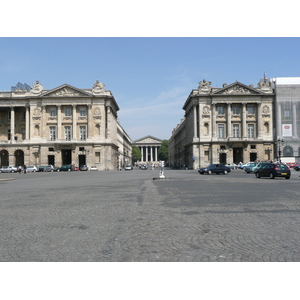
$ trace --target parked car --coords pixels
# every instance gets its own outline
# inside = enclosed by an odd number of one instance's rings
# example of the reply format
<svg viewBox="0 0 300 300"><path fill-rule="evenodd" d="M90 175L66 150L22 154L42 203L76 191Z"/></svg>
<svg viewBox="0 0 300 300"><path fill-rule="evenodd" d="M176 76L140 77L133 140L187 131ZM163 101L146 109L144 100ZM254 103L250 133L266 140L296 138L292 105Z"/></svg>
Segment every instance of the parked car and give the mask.
<svg viewBox="0 0 300 300"><path fill-rule="evenodd" d="M253 167L254 167L258 164L256 163L251 163L247 164L244 168L244 169L246 173L250 173L253 172Z"/></svg>
<svg viewBox="0 0 300 300"><path fill-rule="evenodd" d="M295 165L293 168L294 170L299 171L300 170L300 166L299 165Z"/></svg>
<svg viewBox="0 0 300 300"><path fill-rule="evenodd" d="M131 165L126 165L125 168L125 170L132 170L133 169Z"/></svg>
<svg viewBox="0 0 300 300"><path fill-rule="evenodd" d="M212 164L204 168L201 168L197 171L201 174L206 174L204 173L210 174L214 174L212 173L218 174L222 173L226 175L227 174L232 171L231 170L231 169L223 164Z"/></svg>
<svg viewBox="0 0 300 300"><path fill-rule="evenodd" d="M258 164L252 168L252 172L255 173L255 171L263 166L263 165L269 163L267 162L258 162L260 163L256 163Z"/></svg>
<svg viewBox="0 0 300 300"><path fill-rule="evenodd" d="M98 171L98 168L95 166L91 166L90 169L90 171Z"/></svg>
<svg viewBox="0 0 300 300"><path fill-rule="evenodd" d="M12 166L5 166L0 169L0 173L12 173L17 172L17 168Z"/></svg>
<svg viewBox="0 0 300 300"><path fill-rule="evenodd" d="M52 165L49 165L45 166L41 166L38 168L38 172L52 172L54 171L54 167Z"/></svg>
<svg viewBox="0 0 300 300"><path fill-rule="evenodd" d="M88 171L88 167L85 165L81 165L83 166L80 166L79 170L82 171Z"/></svg>
<svg viewBox="0 0 300 300"><path fill-rule="evenodd" d="M64 171L73 171L74 169L73 165L65 165L61 166L61 167L57 169L57 172Z"/></svg>
<svg viewBox="0 0 300 300"><path fill-rule="evenodd" d="M255 171L255 175L257 178L264 177L270 177L270 179L274 179L276 177L285 177L286 179L290 179L291 173L289 167L282 163L266 163L260 168Z"/></svg>
<svg viewBox="0 0 300 300"><path fill-rule="evenodd" d="M28 166L26 170L28 171L26 172L37 172L37 170L38 170L36 166Z"/></svg>
<svg viewBox="0 0 300 300"><path fill-rule="evenodd" d="M238 167L239 166L233 163L229 164L227 164L225 165L231 169L237 169Z"/></svg>

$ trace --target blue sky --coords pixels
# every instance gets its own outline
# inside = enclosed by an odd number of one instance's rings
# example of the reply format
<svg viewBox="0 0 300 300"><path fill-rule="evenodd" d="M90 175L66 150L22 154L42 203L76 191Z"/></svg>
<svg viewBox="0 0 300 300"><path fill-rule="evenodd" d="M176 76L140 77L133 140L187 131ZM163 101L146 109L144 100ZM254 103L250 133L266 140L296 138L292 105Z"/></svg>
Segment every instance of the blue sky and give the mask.
<svg viewBox="0 0 300 300"><path fill-rule="evenodd" d="M45 37L25 38L27 37L11 38L1 37L0 42L0 91L6 91L19 82L31 85L38 79L46 89L52 89L66 83L79 88L92 88L94 82L98 80L104 83L107 90L111 90L120 108L118 115L122 126L133 140L149 135L163 139L167 139L171 136L172 130L184 115L182 107L191 90L198 87L198 82L204 79L212 82L212 86L221 87L224 82L228 84L238 81L248 85L253 83L256 87L265 70L268 77L295 77L300 76L299 66L300 38L234 38L178 37L172 38L130 37L108 38L104 37L60 38Z"/></svg>
<svg viewBox="0 0 300 300"><path fill-rule="evenodd" d="M250 4L234 0L202 2L187 0L183 3L166 0L143 2L132 0L124 1L114 0L103 2L88 0L74 6L74 2L53 0L50 5L30 0L23 2L17 0L13 2L6 1L0 6L6 13L0 16L0 91L6 91L19 82L31 85L38 79L46 89L52 89L66 83L79 88L91 88L96 80L104 83L106 89L112 92L120 108L118 115L121 124L132 140L151 135L161 139L168 139L184 114L182 107L191 90L198 87L198 82L204 79L212 82L212 86L221 87L223 83L229 84L238 81L256 86L265 71L268 77L300 76L299 65L300 41L298 37L298 10L291 10L289 5L276 5L272 2L253 0Z"/></svg>

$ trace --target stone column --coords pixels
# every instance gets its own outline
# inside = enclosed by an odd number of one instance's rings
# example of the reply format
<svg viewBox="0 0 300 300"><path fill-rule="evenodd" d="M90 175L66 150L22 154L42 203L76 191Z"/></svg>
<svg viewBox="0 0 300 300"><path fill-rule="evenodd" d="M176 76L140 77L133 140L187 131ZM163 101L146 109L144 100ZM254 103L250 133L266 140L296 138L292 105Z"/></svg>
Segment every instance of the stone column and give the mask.
<svg viewBox="0 0 300 300"><path fill-rule="evenodd" d="M257 103L258 112L257 113L257 122L256 120L257 128L257 138L260 138L262 134L261 132L262 124L261 125L262 120L262 116L261 107L262 107L261 103Z"/></svg>
<svg viewBox="0 0 300 300"><path fill-rule="evenodd" d="M148 162L148 146L146 146L146 160L144 161Z"/></svg>
<svg viewBox="0 0 300 300"><path fill-rule="evenodd" d="M194 105L193 108L193 116L194 120L193 118L194 124L194 138L197 138L197 118L196 109L196 105Z"/></svg>
<svg viewBox="0 0 300 300"><path fill-rule="evenodd" d="M11 115L10 126L11 142L14 143L15 141L14 137L15 133L15 114L14 107L11 107Z"/></svg>
<svg viewBox="0 0 300 300"><path fill-rule="evenodd" d="M92 106L90 103L88 106L88 128L87 137L88 139L92 138Z"/></svg>
<svg viewBox="0 0 300 300"><path fill-rule="evenodd" d="M198 118L199 122L198 126L199 134L199 142L200 140L201 134L201 130L202 120L201 116L200 103L199 105Z"/></svg>
<svg viewBox="0 0 300 300"><path fill-rule="evenodd" d="M283 138L282 137L282 120L281 107L281 103L277 103L277 110L278 110L276 115L277 123L277 139ZM273 128L270 128L270 130L273 130Z"/></svg>
<svg viewBox="0 0 300 300"><path fill-rule="evenodd" d="M26 104L25 122L25 140L29 140L29 133L30 129L29 124L29 117L30 119L29 112L29 104Z"/></svg>
<svg viewBox="0 0 300 300"><path fill-rule="evenodd" d="M158 154L157 156L158 152L158 146L156 146L155 149L155 161L158 161Z"/></svg>
<svg viewBox="0 0 300 300"><path fill-rule="evenodd" d="M41 138L47 137L47 133L45 132L46 130L46 122L47 124L46 120L47 122L46 117L46 106L44 105L41 106L42 122L42 127L40 131Z"/></svg>
<svg viewBox="0 0 300 300"><path fill-rule="evenodd" d="M152 163L153 161L153 146L150 146L150 151L151 159L150 159Z"/></svg>
<svg viewBox="0 0 300 300"><path fill-rule="evenodd" d="M293 138L298 138L297 129L297 116L296 107L296 103L294 103L292 104L293 108L292 106L293 112L293 117L292 115L293 121Z"/></svg>
<svg viewBox="0 0 300 300"><path fill-rule="evenodd" d="M242 106L242 111L243 109L242 114L242 138L246 138L247 137L246 130L246 103L243 103Z"/></svg>
<svg viewBox="0 0 300 300"><path fill-rule="evenodd" d="M72 137L75 141L77 138L76 123L76 105L73 105L72 120Z"/></svg>
<svg viewBox="0 0 300 300"><path fill-rule="evenodd" d="M212 133L212 137L215 138L216 136L216 128L215 123L216 117L215 112L216 114L216 104L214 103L212 104L211 119L211 123Z"/></svg>
<svg viewBox="0 0 300 300"><path fill-rule="evenodd" d="M57 105L57 136L58 140L61 140L62 136L61 138L62 129L61 131L62 127L61 129L62 124L61 113L61 105Z"/></svg>
<svg viewBox="0 0 300 300"><path fill-rule="evenodd" d="M227 138L230 138L231 136L231 103L228 103L227 106Z"/></svg>

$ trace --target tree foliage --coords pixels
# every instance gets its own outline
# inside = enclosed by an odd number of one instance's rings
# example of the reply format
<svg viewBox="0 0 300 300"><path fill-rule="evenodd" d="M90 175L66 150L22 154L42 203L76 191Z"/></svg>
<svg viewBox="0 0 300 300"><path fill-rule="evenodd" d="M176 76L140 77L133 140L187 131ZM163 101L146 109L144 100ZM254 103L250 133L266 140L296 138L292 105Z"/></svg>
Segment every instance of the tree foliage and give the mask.
<svg viewBox="0 0 300 300"><path fill-rule="evenodd" d="M140 149L137 146L133 145L132 148L132 162L134 163L140 160L141 160L141 153Z"/></svg>
<svg viewBox="0 0 300 300"><path fill-rule="evenodd" d="M163 140L161 145L159 149L158 150L158 159L166 162L168 161L168 140Z"/></svg>

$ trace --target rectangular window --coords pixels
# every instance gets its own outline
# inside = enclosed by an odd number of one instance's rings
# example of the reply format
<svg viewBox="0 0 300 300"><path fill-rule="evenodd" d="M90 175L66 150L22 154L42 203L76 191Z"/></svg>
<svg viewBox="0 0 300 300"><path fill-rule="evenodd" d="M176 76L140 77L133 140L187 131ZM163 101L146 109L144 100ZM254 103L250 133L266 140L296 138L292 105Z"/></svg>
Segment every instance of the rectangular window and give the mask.
<svg viewBox="0 0 300 300"><path fill-rule="evenodd" d="M87 115L86 112L86 107L80 107L80 116L83 117Z"/></svg>
<svg viewBox="0 0 300 300"><path fill-rule="evenodd" d="M218 115L224 115L225 111L224 113L224 106L219 105L217 108L218 110Z"/></svg>
<svg viewBox="0 0 300 300"><path fill-rule="evenodd" d="M55 117L56 115L56 107L51 107L50 110L50 115L51 117Z"/></svg>
<svg viewBox="0 0 300 300"><path fill-rule="evenodd" d="M8 129L8 140L12 139L11 138L11 131L12 130Z"/></svg>
<svg viewBox="0 0 300 300"><path fill-rule="evenodd" d="M50 133L50 140L56 140L56 127L55 126L51 126L49 127Z"/></svg>
<svg viewBox="0 0 300 300"><path fill-rule="evenodd" d="M239 114L239 106L237 105L233 105L232 108L232 113L235 114Z"/></svg>
<svg viewBox="0 0 300 300"><path fill-rule="evenodd" d="M256 145L252 145L251 144L250 149L256 149Z"/></svg>
<svg viewBox="0 0 300 300"><path fill-rule="evenodd" d="M64 127L65 135L65 140L70 141L71 139L71 126L66 126Z"/></svg>
<svg viewBox="0 0 300 300"><path fill-rule="evenodd" d="M71 116L71 107L65 107L65 111L64 109L65 113L65 116Z"/></svg>
<svg viewBox="0 0 300 300"><path fill-rule="evenodd" d="M253 115L254 113L254 105L247 105L247 108L248 114Z"/></svg>
<svg viewBox="0 0 300 300"><path fill-rule="evenodd" d="M224 124L218 124L218 137L220 138L224 138L225 137L224 134Z"/></svg>
<svg viewBox="0 0 300 300"><path fill-rule="evenodd" d="M233 124L233 137L238 138L239 136L239 124Z"/></svg>
<svg viewBox="0 0 300 300"><path fill-rule="evenodd" d="M54 152L54 148L53 147L49 147L48 150L50 152Z"/></svg>
<svg viewBox="0 0 300 300"><path fill-rule="evenodd" d="M95 152L95 160L96 162L100 162L100 152Z"/></svg>
<svg viewBox="0 0 300 300"><path fill-rule="evenodd" d="M254 136L254 124L248 124L248 136L249 138L253 138Z"/></svg>
<svg viewBox="0 0 300 300"><path fill-rule="evenodd" d="M285 118L289 118L290 116L290 111L289 110L285 110L284 112L284 116Z"/></svg>
<svg viewBox="0 0 300 300"><path fill-rule="evenodd" d="M80 140L86 140L86 126L80 126Z"/></svg>

